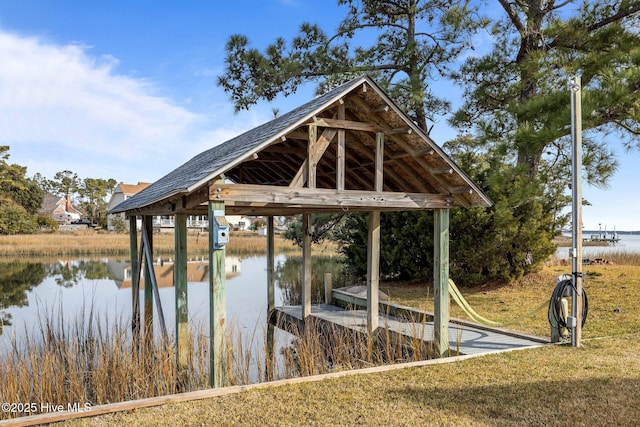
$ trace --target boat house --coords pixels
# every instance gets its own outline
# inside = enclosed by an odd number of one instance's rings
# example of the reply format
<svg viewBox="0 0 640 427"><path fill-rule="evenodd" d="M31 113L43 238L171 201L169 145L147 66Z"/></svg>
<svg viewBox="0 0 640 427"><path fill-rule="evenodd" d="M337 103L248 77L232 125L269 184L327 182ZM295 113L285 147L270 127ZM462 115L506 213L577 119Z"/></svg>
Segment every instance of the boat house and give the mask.
<svg viewBox="0 0 640 427"><path fill-rule="evenodd" d="M144 267L153 284L151 264L153 243L150 223L153 216L175 215L175 287L177 362L181 367L188 352L187 332L186 219L188 215L207 215L209 227L211 370L211 385L215 387L224 385L225 333L225 245L229 236L225 215L264 215L267 219L268 299L272 309L274 281L274 216L302 215L304 229L302 280L302 318L307 318L311 312L311 242L309 231L311 214L334 212L368 212L367 299L367 328L370 333L378 329L378 301L380 234L380 213L387 211L434 210L434 247L435 349L442 355L448 354L449 291L449 210L455 207L491 206L491 201L424 131L419 128L369 76L362 76L340 86L291 111L200 154L112 209L109 213L124 213L132 225L140 218L144 226L139 247L137 233L130 233L131 261L137 276L132 285L134 296L134 331L139 331L140 308L138 298L140 270ZM149 326L153 315L153 286L145 286L144 323Z"/></svg>

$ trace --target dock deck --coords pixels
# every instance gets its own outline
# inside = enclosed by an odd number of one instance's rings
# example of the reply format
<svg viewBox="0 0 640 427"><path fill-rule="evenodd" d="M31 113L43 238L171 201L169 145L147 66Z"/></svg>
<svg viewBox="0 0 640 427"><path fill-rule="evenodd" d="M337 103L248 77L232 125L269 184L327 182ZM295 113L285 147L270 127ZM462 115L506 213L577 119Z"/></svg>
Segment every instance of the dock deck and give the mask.
<svg viewBox="0 0 640 427"><path fill-rule="evenodd" d="M480 354L512 349L544 345L550 341L538 337L530 336L498 328L490 328L468 322L451 321L449 325L449 341L450 349L458 351L462 355ZM311 316L320 320L362 332L367 332L367 311L362 309L345 309L333 305L319 304L311 306ZM387 328L392 331L428 342L432 341L434 336L433 323L427 320L423 322L403 320L407 316L396 316L380 312L379 319L380 328ZM280 317L290 322L300 322L302 318L302 306L283 306L275 309ZM385 309L386 313L392 312Z"/></svg>

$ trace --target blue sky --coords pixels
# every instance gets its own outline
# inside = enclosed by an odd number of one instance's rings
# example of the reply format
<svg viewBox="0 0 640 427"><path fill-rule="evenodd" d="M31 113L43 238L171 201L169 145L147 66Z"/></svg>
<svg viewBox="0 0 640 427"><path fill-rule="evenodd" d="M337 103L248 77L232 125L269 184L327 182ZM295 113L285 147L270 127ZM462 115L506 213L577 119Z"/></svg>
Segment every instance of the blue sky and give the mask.
<svg viewBox="0 0 640 427"><path fill-rule="evenodd" d="M216 77L223 72L224 45L229 35L239 33L247 35L255 47L265 46L279 36L290 38L303 21L317 22L329 33L346 14L333 0L261 0L234 2L211 1L33 0L2 0L0 7L0 145L10 145L10 162L28 166L28 176L39 173L51 179L57 171L72 170L82 178L110 178L129 183L156 180L200 152L270 119L273 107L285 112L313 98L313 86L306 87L293 96L258 105L249 111L235 114L223 91L216 86ZM584 224L587 229L605 228L623 230L639 229L640 198L634 197L639 174L640 154L628 153L615 145L621 167L608 190L585 188L584 195L594 206L584 207ZM432 137L440 144L456 134L442 118L433 128ZM448 94L461 92L451 82L439 81L439 90Z"/></svg>

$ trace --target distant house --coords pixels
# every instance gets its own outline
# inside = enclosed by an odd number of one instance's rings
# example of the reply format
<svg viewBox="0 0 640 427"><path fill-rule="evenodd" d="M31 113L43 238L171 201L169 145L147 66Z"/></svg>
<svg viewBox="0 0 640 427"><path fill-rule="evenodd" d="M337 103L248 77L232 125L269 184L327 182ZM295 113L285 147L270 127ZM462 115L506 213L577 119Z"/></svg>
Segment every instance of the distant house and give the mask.
<svg viewBox="0 0 640 427"><path fill-rule="evenodd" d="M39 212L40 215L49 217L61 225L66 225L86 215L83 209L74 205L71 200L71 196L63 197L54 195L50 193L46 193L43 202L43 204Z"/></svg>
<svg viewBox="0 0 640 427"><path fill-rule="evenodd" d="M150 185L150 183L144 182L139 182L136 184L126 184L121 182L116 187L111 197L107 206L107 213L114 207L131 197ZM118 216L125 219L124 213L120 214L109 214L107 218L108 222L108 230L112 231L114 228L112 224L113 219Z"/></svg>
<svg viewBox="0 0 640 427"><path fill-rule="evenodd" d="M142 182L138 182L138 184L131 184L119 183L116 187L108 204L107 211L109 211L120 203L139 192L150 185L150 183ZM173 231L175 227L174 215L166 215L162 216L153 216L153 228L160 231ZM237 215L227 216L228 222L234 230L248 230L252 223L252 219L242 216ZM208 220L206 215L187 216L187 228L204 229L208 228ZM125 220L124 214L108 214L108 230L114 230L112 223L113 217L120 216ZM141 227L140 221L138 221L138 228ZM128 228L128 221L126 221L127 226Z"/></svg>

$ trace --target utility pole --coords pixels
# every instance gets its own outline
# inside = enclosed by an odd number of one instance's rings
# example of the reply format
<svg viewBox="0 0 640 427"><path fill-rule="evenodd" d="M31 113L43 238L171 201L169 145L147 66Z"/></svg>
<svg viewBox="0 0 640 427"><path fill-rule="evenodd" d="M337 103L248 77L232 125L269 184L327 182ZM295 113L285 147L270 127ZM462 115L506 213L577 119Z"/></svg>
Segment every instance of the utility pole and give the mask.
<svg viewBox="0 0 640 427"><path fill-rule="evenodd" d="M572 279L573 283L572 296L572 318L571 322L572 332L572 346L577 347L581 346L583 298L582 247L582 180L581 176L582 166L582 133L581 100L581 77L575 77L570 80L571 98L572 120L572 239Z"/></svg>

